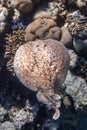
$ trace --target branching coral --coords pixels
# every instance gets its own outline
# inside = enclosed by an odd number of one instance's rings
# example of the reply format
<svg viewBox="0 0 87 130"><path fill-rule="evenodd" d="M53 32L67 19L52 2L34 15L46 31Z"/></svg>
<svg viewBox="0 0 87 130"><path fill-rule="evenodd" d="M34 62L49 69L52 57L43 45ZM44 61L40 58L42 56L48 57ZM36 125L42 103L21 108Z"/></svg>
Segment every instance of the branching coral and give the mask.
<svg viewBox="0 0 87 130"><path fill-rule="evenodd" d="M69 65L69 61L70 61L68 52L67 51L63 44L57 41L50 39L42 41L43 40L39 40L32 42L32 41L20 46L15 55L14 62L14 69L16 74L19 79L25 86L34 91L38 92L37 95L37 99L42 102L55 109L55 113L53 117L55 119L59 117L60 113L58 109L60 107L60 103L59 99L60 99L59 91L60 87L64 81L66 76Z"/></svg>
<svg viewBox="0 0 87 130"><path fill-rule="evenodd" d="M8 70L12 72L13 72L13 61L15 53L19 46L23 44L25 40L24 41L24 36L25 32L23 29L14 31L13 32L12 34L7 34L6 39L5 52L4 56L7 60L7 65L6 65Z"/></svg>

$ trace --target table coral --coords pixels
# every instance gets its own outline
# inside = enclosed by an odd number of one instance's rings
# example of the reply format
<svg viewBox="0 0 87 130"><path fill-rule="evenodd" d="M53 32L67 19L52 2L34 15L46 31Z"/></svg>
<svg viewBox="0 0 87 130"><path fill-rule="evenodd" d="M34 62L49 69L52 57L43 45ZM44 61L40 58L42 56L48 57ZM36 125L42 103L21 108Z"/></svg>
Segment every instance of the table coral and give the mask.
<svg viewBox="0 0 87 130"><path fill-rule="evenodd" d="M69 61L70 61L68 52L67 51L63 44L57 41L50 39L42 41L43 40L39 40L32 42L32 41L20 46L15 55L14 62L14 69L16 74L19 79L25 86L34 91L37 92L37 99L42 102L54 108L55 108L55 113L53 117L55 119L59 117L60 113L58 109L60 106L60 101L59 101L61 97L59 94L61 92L59 92L60 87L64 81L66 76L69 65Z"/></svg>

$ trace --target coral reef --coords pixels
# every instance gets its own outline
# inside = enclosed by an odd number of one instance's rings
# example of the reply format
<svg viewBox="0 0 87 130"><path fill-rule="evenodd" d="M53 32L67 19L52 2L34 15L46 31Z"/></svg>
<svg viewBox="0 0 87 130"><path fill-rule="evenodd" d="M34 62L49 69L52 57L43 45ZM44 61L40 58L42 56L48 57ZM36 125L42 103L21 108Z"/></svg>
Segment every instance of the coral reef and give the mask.
<svg viewBox="0 0 87 130"><path fill-rule="evenodd" d="M69 72L65 81L66 87L66 92L73 97L74 102L76 102L74 104L76 109L82 109L83 111L83 109L87 104L87 87L86 83L84 79L78 76L73 75L71 72Z"/></svg>
<svg viewBox="0 0 87 130"><path fill-rule="evenodd" d="M33 22L27 26L26 30L24 31L26 32L25 36L25 40L27 41L31 41L37 39L47 39L45 37L51 38L52 36L53 35L49 33L51 33L50 28L52 31L51 27L52 28L56 26L56 22L51 19L44 18L42 19L38 19ZM60 35L60 30L61 29L57 28L58 32L57 30L58 33L56 33ZM47 37L47 33L48 31L48 35ZM60 36L56 36L54 37L58 37ZM55 35L55 32L54 33Z"/></svg>
<svg viewBox="0 0 87 130"><path fill-rule="evenodd" d="M23 0L17 1L19 0L14 0L14 7L18 9L19 11L24 13L32 11L33 5L33 4L32 0Z"/></svg>
<svg viewBox="0 0 87 130"><path fill-rule="evenodd" d="M50 18L56 20L58 19L58 16L63 17L65 17L67 12L66 9L65 5L66 1L64 0L51 0L53 1L45 2L44 3L44 4L38 8L34 14L34 17L33 15L34 19L41 18Z"/></svg>
<svg viewBox="0 0 87 130"><path fill-rule="evenodd" d="M1 130L16 130L16 129L13 123L8 121L7 121L3 123L2 123L0 127Z"/></svg>
<svg viewBox="0 0 87 130"><path fill-rule="evenodd" d="M27 105L23 108L18 110L17 108L13 107L11 109L9 114L10 118L14 123L16 127L16 128L21 129L22 126L27 122L28 123L33 121L34 120L34 116L32 110L33 112L32 107L29 102L28 105Z"/></svg>
<svg viewBox="0 0 87 130"><path fill-rule="evenodd" d="M67 47L73 46L72 45L72 37L67 27L62 26L61 28L58 27L56 22L54 20L46 18L39 18L37 19L31 23L27 26L25 32L26 32L25 37L26 42L31 41L33 41L37 39L52 39L60 41Z"/></svg>
<svg viewBox="0 0 87 130"><path fill-rule="evenodd" d="M25 13L31 12L34 6L34 4L38 3L40 0L34 0L36 1L30 0L19 0L21 1L17 0L14 0L14 7L20 11L20 12Z"/></svg>
<svg viewBox="0 0 87 130"><path fill-rule="evenodd" d="M6 24L6 19L8 15L8 11L6 7L3 7L1 4L0 6L0 35L4 32Z"/></svg>
<svg viewBox="0 0 87 130"><path fill-rule="evenodd" d="M63 44L57 41L50 39L42 41L40 40L33 42L29 42L21 46L20 46L15 55L14 62L14 69L16 74L19 79L25 86L34 91L38 92L37 94L37 98L41 101L49 106L53 107L57 110L56 111L53 117L54 119L59 117L59 111L58 109L60 105L60 102L58 102L60 98L59 94L58 93L60 87L64 81L66 76L69 65L69 56L67 51L63 45Z"/></svg>
<svg viewBox="0 0 87 130"><path fill-rule="evenodd" d="M16 51L20 45L24 44L25 40L24 36L25 32L24 29L21 29L16 31L15 29L12 34L7 34L6 38L5 51L4 57L7 59L7 65L6 63L7 69L8 70L14 74L13 71L13 64L14 56Z"/></svg>
<svg viewBox="0 0 87 130"><path fill-rule="evenodd" d="M0 4L3 6L8 8L9 9L13 7L14 1L12 0L0 0Z"/></svg>
<svg viewBox="0 0 87 130"><path fill-rule="evenodd" d="M62 26L61 29L62 34L61 37L60 41L67 47L72 47L72 36L70 32L67 27Z"/></svg>
<svg viewBox="0 0 87 130"><path fill-rule="evenodd" d="M73 0L77 7L86 15L87 15L86 10L87 12L87 0Z"/></svg>
<svg viewBox="0 0 87 130"><path fill-rule="evenodd" d="M87 61L87 54L86 56L87 50L87 39L83 39L77 38L75 37L73 40L73 45L76 52L79 56L84 57Z"/></svg>
<svg viewBox="0 0 87 130"><path fill-rule="evenodd" d="M8 113L6 109L4 109L0 104L0 122L2 122L6 120Z"/></svg>
<svg viewBox="0 0 87 130"><path fill-rule="evenodd" d="M67 18L66 23L68 23L68 26L67 24L68 28L73 36L76 36L82 38L86 38L87 36L87 17L84 16L84 14L83 16L79 10L75 11L74 12L67 15Z"/></svg>
<svg viewBox="0 0 87 130"><path fill-rule="evenodd" d="M0 130L61 130L87 130L87 0L0 0ZM61 51L61 56L56 55L60 53L56 47L55 51L53 46L50 50L51 42L46 42L46 44L50 46L43 45L44 50L39 49L44 41L45 40L50 39L50 41L56 40L57 44L59 45L59 41L64 44L64 46L68 48L68 51L70 55L70 64L69 69L66 80L64 81L66 73L63 66L61 64L65 61L66 57L61 57L65 51ZM20 76L21 78L23 74L28 85L27 89L26 85L20 82L15 74L13 66L15 54L17 53L21 47L24 47L23 52L21 51L19 55L21 62L24 56L24 62L18 64L25 65L22 68L26 73L21 72ZM39 46L35 44L40 40L40 45ZM33 45L31 49L33 50L32 55L30 49L32 43ZM62 80L61 74L61 70L64 77ZM55 69L59 66L59 71ZM50 68L52 63L54 65ZM46 49L47 47L47 51L43 51ZM26 59L29 62L25 62ZM62 62L56 62L60 60ZM21 58L21 53L23 55ZM29 41L29 43L25 43ZM26 46L26 50L24 46ZM58 73L54 71L58 71ZM24 81L24 77L22 80Z"/></svg>
<svg viewBox="0 0 87 130"><path fill-rule="evenodd" d="M66 87L65 91L70 95L72 96L75 103L74 102L75 108L78 110L79 109L83 110L86 105L87 107L87 91L86 93L87 89L87 80L86 82L87 76L87 64L85 68L85 66L82 66L86 64L81 65L83 64L81 62L78 58L78 57L73 50L70 50L69 52L71 59L70 66L70 70L67 75L67 77L65 81ZM82 76L82 77L80 76L81 74Z"/></svg>

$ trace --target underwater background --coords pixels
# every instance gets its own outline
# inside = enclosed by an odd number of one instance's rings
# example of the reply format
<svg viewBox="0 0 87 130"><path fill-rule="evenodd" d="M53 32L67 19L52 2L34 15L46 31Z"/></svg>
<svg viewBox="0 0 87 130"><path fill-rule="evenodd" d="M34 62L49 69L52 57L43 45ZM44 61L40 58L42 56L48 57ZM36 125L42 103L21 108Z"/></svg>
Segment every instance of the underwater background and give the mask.
<svg viewBox="0 0 87 130"><path fill-rule="evenodd" d="M0 0L0 130L87 130L87 1L85 0L26 0ZM37 40L41 40L43 41L49 39L61 42L67 50L70 57L70 63L66 78L64 82L59 89L58 92L59 95L62 95L62 97L59 101L60 105L59 109L60 113L60 117L56 120L53 119L54 111L53 107L47 107L48 103L39 102L36 96L36 92L25 87L25 86L17 77L15 73L13 65L14 63L14 58L17 51L20 46L28 42L34 42ZM66 67L65 69L64 73L66 71ZM64 53L62 50L62 54ZM61 80L62 83L62 77Z"/></svg>

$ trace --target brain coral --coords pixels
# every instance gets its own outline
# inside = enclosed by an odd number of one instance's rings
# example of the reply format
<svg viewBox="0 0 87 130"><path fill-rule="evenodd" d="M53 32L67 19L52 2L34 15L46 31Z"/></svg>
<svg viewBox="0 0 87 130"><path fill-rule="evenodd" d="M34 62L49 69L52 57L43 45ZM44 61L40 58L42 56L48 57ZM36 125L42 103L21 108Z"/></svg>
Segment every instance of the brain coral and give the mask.
<svg viewBox="0 0 87 130"><path fill-rule="evenodd" d="M62 26L61 28L58 27L56 22L52 19L46 18L40 18L35 20L27 26L25 30L25 40L26 42L31 41L38 39L44 40L47 39L52 39L60 41L67 47L73 46L72 45L72 36L67 27Z"/></svg>
<svg viewBox="0 0 87 130"><path fill-rule="evenodd" d="M37 92L37 96L38 100L48 105L50 105L55 108L56 111L54 115L54 118L58 118L59 114L58 107L59 109L60 103L59 101L60 97L58 91L61 85L64 81L66 76L69 65L69 61L70 61L69 55L66 49L63 44L58 41L52 40L53 39L48 39L48 40L41 41L43 40L38 40L33 42L29 42L21 46L20 46L15 55L14 62L14 69L16 74L19 79L25 86L34 91Z"/></svg>
<svg viewBox="0 0 87 130"><path fill-rule="evenodd" d="M51 19L44 18L42 19L37 19L27 26L26 30L24 31L26 32L25 36L25 40L27 41L31 41L37 39L46 39L46 37L50 37L49 38L53 37L52 28L53 27L55 27L57 25L55 21ZM54 32L58 32L56 29ZM51 32L50 30L51 28Z"/></svg>

